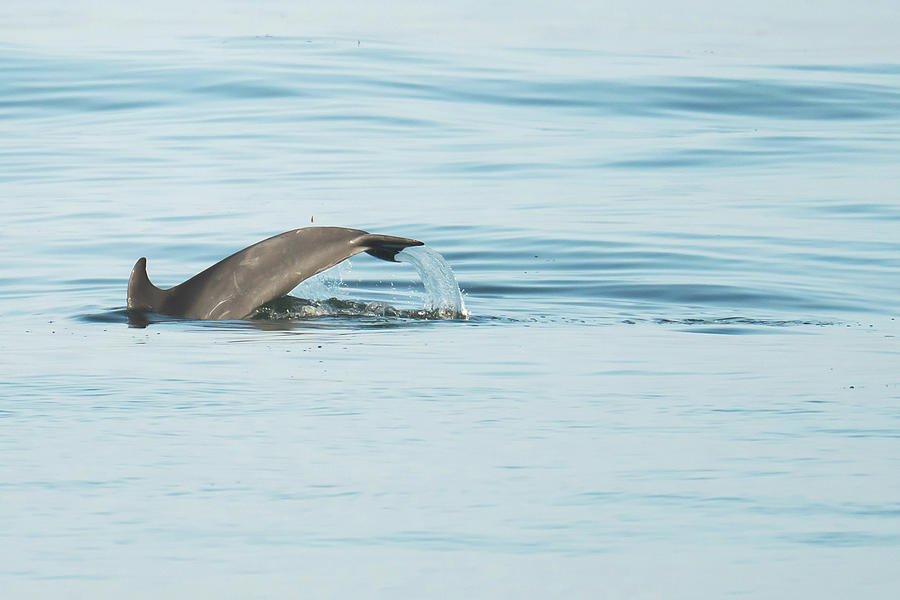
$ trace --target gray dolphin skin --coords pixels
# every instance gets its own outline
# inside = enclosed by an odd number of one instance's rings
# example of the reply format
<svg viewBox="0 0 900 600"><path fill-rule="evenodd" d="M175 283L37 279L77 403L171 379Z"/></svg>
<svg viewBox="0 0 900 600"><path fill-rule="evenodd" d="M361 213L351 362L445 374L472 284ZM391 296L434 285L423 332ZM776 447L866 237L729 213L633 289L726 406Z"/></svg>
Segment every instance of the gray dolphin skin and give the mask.
<svg viewBox="0 0 900 600"><path fill-rule="evenodd" d="M252 245L226 258L184 282L169 289L160 289L150 282L146 269L147 258L140 258L134 266L128 283L127 306L129 310L150 312L202 320L244 319L252 315L256 308L289 292L302 281L356 254L364 252L381 259L396 262L394 256L405 247L424 245L419 240L368 233L361 230L336 227L308 227L285 232Z"/></svg>

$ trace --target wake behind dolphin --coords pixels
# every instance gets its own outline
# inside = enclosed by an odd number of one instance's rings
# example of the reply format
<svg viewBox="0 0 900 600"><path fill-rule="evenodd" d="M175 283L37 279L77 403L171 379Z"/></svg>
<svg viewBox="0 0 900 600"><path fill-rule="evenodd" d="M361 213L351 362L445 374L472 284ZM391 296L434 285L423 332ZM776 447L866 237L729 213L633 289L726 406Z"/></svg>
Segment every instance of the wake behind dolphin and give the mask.
<svg viewBox="0 0 900 600"><path fill-rule="evenodd" d="M158 288L150 282L146 269L147 258L140 258L135 265L129 280L127 295L127 309L204 320L246 319L262 305L286 294L304 280L362 251L384 260L396 262L395 255L406 247L424 245L419 240L369 233L361 230L335 227L309 227L289 231L264 240L232 255L182 283L166 290Z"/></svg>

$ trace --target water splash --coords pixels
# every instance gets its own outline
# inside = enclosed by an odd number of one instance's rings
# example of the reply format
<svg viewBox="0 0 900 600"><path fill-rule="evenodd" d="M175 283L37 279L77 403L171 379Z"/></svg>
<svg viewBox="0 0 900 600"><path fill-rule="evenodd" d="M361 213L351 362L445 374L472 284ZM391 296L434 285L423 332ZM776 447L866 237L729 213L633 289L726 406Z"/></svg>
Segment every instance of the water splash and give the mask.
<svg viewBox="0 0 900 600"><path fill-rule="evenodd" d="M383 302L360 302L328 296L342 290L344 271L338 271L339 277L333 279L313 278L304 283L312 282L302 291L306 296L322 298L314 299L285 296L271 301L259 307L250 318L254 320L301 320L325 317L374 318L432 320L468 319L469 314L466 308L457 282L451 268L441 254L425 246L407 248L395 255L397 261L413 265L422 281L426 297L423 307L410 309L394 307ZM349 269L349 261L345 261L340 268Z"/></svg>
<svg viewBox="0 0 900 600"><path fill-rule="evenodd" d="M450 266L440 253L426 246L407 247L395 256L395 261L412 264L417 271L423 283L427 297L424 310L435 315L431 318L450 319L467 319L469 314L466 308L456 279Z"/></svg>
<svg viewBox="0 0 900 600"><path fill-rule="evenodd" d="M399 308L383 302L359 302L347 299L331 298L322 300L301 298L289 295L271 301L259 307L249 319L257 321L290 321L316 319L326 317L330 318L373 319L390 319L433 320L445 318L433 311L420 309L409 309Z"/></svg>

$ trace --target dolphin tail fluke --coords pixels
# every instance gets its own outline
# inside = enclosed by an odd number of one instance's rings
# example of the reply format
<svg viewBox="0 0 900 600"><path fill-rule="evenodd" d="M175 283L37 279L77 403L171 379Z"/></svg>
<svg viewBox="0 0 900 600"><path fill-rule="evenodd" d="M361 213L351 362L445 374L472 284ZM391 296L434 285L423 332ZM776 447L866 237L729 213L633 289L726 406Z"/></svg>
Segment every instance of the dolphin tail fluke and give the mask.
<svg viewBox="0 0 900 600"><path fill-rule="evenodd" d="M423 242L408 238L399 237L377 234L366 234L355 241L356 244L366 247L366 252L371 255L383 260L397 262L395 258L396 254L407 247L424 245Z"/></svg>
<svg viewBox="0 0 900 600"><path fill-rule="evenodd" d="M162 310L162 305L166 295L165 291L157 287L150 282L146 269L147 259L143 257L136 262L129 279L127 294L127 309L153 312L158 312Z"/></svg>

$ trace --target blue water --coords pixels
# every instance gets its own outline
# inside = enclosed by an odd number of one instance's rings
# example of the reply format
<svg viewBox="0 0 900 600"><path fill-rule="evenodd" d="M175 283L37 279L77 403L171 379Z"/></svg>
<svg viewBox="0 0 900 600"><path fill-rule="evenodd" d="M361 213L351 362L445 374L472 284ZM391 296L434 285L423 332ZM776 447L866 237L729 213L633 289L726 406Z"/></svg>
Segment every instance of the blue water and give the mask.
<svg viewBox="0 0 900 600"><path fill-rule="evenodd" d="M10 27L0 51L0 578L9 597L257 597L896 598L900 583L900 63L889 53L845 57L807 51L655 52L610 49L610 43L451 43L369 36L183 35L153 45L28 39ZM159 319L136 328L124 309L127 278L136 259L147 255L151 280L167 288L265 236L308 225L336 225L419 239L447 259L462 289L468 320L425 319L414 313L433 304L413 267L360 255L297 288L295 312L240 323Z"/></svg>

